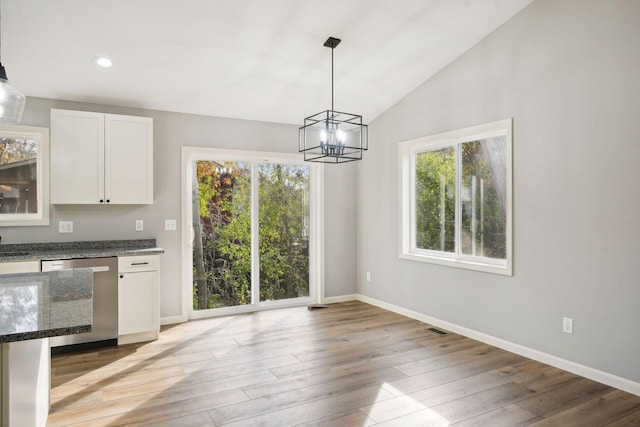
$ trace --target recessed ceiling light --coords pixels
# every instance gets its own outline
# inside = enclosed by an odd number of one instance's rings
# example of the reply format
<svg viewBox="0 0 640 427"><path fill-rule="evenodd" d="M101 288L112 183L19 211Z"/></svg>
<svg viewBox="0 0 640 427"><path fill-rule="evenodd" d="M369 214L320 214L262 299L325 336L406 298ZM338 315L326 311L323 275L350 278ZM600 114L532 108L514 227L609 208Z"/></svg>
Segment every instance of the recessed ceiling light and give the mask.
<svg viewBox="0 0 640 427"><path fill-rule="evenodd" d="M105 57L100 57L95 59L95 63L99 66L105 68L109 68L112 66L112 62L109 58Z"/></svg>

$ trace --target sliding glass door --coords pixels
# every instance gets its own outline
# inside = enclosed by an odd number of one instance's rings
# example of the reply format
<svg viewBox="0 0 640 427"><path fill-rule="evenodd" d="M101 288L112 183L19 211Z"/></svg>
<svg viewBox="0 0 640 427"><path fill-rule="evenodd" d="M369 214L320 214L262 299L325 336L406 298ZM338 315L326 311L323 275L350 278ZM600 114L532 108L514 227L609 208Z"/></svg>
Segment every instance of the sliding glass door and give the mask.
<svg viewBox="0 0 640 427"><path fill-rule="evenodd" d="M309 165L291 165L276 163L274 164L258 164L259 187L258 192L259 216L259 255L260 301L269 301L309 296Z"/></svg>
<svg viewBox="0 0 640 427"><path fill-rule="evenodd" d="M220 162L213 160L197 160L192 163L194 174L192 198L193 256L193 309L200 310L250 304L252 300L251 289L251 164L244 162Z"/></svg>
<svg viewBox="0 0 640 427"><path fill-rule="evenodd" d="M233 312L254 310L275 305L304 304L315 300L312 272L315 268L313 257L317 255L312 246L314 235L312 222L315 205L312 187L315 165L303 164L294 156L262 154L186 147L188 153L182 153L187 186L189 222L191 265L189 317L198 317Z"/></svg>

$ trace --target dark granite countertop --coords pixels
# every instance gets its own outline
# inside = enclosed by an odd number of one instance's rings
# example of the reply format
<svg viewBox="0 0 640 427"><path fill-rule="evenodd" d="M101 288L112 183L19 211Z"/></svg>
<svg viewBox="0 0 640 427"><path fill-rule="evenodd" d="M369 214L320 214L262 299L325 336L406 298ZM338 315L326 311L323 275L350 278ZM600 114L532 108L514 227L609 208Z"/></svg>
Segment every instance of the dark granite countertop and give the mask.
<svg viewBox="0 0 640 427"><path fill-rule="evenodd" d="M41 273L29 273L0 275L0 343L4 343L87 332L91 332L93 311L93 272L89 269L75 269Z"/></svg>
<svg viewBox="0 0 640 427"><path fill-rule="evenodd" d="M4 244L0 245L0 262L54 260L78 258L96 258L118 256L152 255L164 253L163 249L156 246L156 239L142 239L140 240L89 241L73 242Z"/></svg>

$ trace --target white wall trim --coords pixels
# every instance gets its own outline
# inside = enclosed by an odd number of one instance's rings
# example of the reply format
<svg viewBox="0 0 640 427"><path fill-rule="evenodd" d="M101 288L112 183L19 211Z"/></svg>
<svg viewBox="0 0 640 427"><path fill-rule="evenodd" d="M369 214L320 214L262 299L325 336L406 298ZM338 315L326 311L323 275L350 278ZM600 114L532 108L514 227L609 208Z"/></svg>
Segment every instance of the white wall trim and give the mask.
<svg viewBox="0 0 640 427"><path fill-rule="evenodd" d="M188 320L185 316L181 315L175 315L177 316L172 316L162 317L160 320L160 325L170 325L174 324L183 323L187 321Z"/></svg>
<svg viewBox="0 0 640 427"><path fill-rule="evenodd" d="M339 303L343 302L352 301L358 300L358 294L348 294L344 295L327 297L324 298L324 303L327 304Z"/></svg>
<svg viewBox="0 0 640 427"><path fill-rule="evenodd" d="M398 306L360 294L356 294L358 300L426 323L479 341L505 350L555 367L636 395L640 396L640 383L602 371L533 349L517 344L461 326L429 316Z"/></svg>
<svg viewBox="0 0 640 427"><path fill-rule="evenodd" d="M310 295L315 297L315 301L321 304L325 304L325 213L325 208L324 165L319 165L315 169L315 173L311 181L312 197L316 200L311 205L310 217L313 236L310 251L310 258L317 261L310 263Z"/></svg>
<svg viewBox="0 0 640 427"><path fill-rule="evenodd" d="M398 258L410 260L498 274L512 276L512 229L513 216L512 189L513 175L512 170L513 118L505 119L410 140L398 143L398 205L399 209L398 248ZM462 144L497 137L504 138L506 162L505 202L506 224L505 222L506 248L505 259L492 258L461 253L461 206L462 177L460 164ZM455 148L455 191L455 248L451 253L443 250L419 248L417 241L416 159L419 154L443 148Z"/></svg>

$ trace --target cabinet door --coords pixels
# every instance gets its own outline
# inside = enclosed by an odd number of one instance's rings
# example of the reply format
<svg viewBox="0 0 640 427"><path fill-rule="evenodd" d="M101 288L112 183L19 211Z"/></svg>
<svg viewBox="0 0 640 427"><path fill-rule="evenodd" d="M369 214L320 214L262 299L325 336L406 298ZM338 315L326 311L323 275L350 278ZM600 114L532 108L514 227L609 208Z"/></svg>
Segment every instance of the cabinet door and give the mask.
<svg viewBox="0 0 640 427"><path fill-rule="evenodd" d="M105 114L105 196L111 204L153 204L153 122L152 118Z"/></svg>
<svg viewBox="0 0 640 427"><path fill-rule="evenodd" d="M56 204L99 204L104 198L104 114L78 111L51 109L50 169L51 203Z"/></svg>
<svg viewBox="0 0 640 427"><path fill-rule="evenodd" d="M159 330L159 299L158 295L159 279L159 275L158 271L149 271L147 272L127 273L119 275L118 291L118 334L122 335L153 331Z"/></svg>

